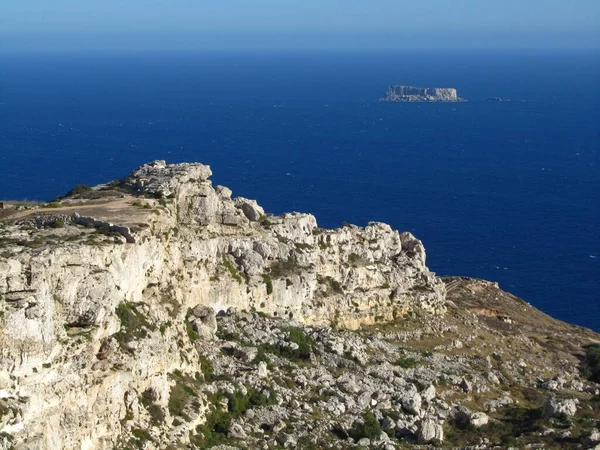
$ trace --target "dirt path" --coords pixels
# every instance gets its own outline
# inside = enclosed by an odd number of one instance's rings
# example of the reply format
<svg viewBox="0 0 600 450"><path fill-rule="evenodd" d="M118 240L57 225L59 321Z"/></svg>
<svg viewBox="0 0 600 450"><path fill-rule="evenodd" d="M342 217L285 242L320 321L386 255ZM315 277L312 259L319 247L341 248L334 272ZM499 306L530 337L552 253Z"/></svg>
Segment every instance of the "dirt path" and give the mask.
<svg viewBox="0 0 600 450"><path fill-rule="evenodd" d="M151 210L138 207L131 205L135 201L139 201L142 203L154 204L152 200L141 200L132 196L126 196L126 197L99 203L86 203L78 205L64 206L57 208L40 208L10 212L3 218L12 221L47 214L71 214L76 212L83 216L93 217L97 219L126 226L135 223L145 223Z"/></svg>

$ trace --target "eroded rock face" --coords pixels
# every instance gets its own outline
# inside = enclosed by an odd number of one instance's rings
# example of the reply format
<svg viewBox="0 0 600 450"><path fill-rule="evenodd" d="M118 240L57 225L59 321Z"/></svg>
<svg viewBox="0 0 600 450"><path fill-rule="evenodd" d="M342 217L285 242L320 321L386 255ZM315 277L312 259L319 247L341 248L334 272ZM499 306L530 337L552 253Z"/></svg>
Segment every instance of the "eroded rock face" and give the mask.
<svg viewBox="0 0 600 450"><path fill-rule="evenodd" d="M391 321L413 310L437 314L445 312L445 286L426 266L423 244L409 233L400 234L384 223L371 223L365 228L350 226L332 230L318 228L314 215L294 213L268 217L255 200L232 198L230 189L211 186L209 167L201 164L168 164L158 161L140 167L120 183L139 197L122 211L123 222L131 221L129 211L148 210L144 223L127 223L127 240L119 230L119 223L102 218L103 213L114 212L111 203L97 210L91 223L77 223L73 211L46 221L27 217L8 223L0 231L4 243L0 257L0 349L0 380L6 380L0 398L18 402L18 411L2 417L0 430L36 448L114 448L117 437L132 429L127 417L146 415L168 406L174 373L192 373L202 366L201 355L194 351L194 339L212 340L216 329L215 314L233 307L312 324L356 328L362 324ZM196 411L191 423L204 421L202 407L186 406ZM357 359L366 358L357 347L348 349ZM259 376L268 377L267 366L260 366ZM36 245L18 244L24 240Z"/></svg>

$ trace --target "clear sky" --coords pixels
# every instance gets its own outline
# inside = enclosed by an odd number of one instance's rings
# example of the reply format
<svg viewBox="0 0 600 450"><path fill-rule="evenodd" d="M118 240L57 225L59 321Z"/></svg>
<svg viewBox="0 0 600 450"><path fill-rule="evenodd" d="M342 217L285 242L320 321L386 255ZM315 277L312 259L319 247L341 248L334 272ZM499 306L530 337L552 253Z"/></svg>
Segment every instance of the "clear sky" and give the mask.
<svg viewBox="0 0 600 450"><path fill-rule="evenodd" d="M42 0L0 0L0 49L6 50L171 49L306 48L600 48L600 0Z"/></svg>

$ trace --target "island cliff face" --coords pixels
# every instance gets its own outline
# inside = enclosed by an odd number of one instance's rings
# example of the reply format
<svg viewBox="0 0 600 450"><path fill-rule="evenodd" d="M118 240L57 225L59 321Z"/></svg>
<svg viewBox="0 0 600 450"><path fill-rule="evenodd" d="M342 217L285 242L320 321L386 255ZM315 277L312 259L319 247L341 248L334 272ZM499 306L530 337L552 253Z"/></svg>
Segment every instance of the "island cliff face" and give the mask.
<svg viewBox="0 0 600 450"><path fill-rule="evenodd" d="M391 85L386 94L380 101L385 102L456 102L463 101L465 100L459 97L455 88L424 88L401 85Z"/></svg>
<svg viewBox="0 0 600 450"><path fill-rule="evenodd" d="M487 414L520 401L520 391L505 392L505 384L527 386L538 378L564 389L574 389L583 403L597 392L597 386L583 379L575 367L576 356L572 349L541 347L522 332L528 326L532 335L558 333L578 351L599 336L549 319L488 283L466 279L440 279L427 269L423 244L409 233L400 233L381 223L332 229L319 228L313 215L296 213L269 216L255 200L233 197L230 189L210 184L211 168L201 164L174 164L157 161L140 167L124 179L93 188L79 187L57 203L12 207L0 213L0 449L210 448L226 442L236 448L351 448L359 443L390 449L399 443L444 441L443 423L456 420L481 428L490 420ZM547 416L574 415L582 407L552 396ZM462 402L459 393L485 393L490 408ZM481 357L460 355L463 348L472 353L481 335ZM514 333L512 352L497 344ZM538 357L514 360L539 348ZM373 419L374 433L359 429ZM554 373L562 376L556 382L547 377Z"/></svg>

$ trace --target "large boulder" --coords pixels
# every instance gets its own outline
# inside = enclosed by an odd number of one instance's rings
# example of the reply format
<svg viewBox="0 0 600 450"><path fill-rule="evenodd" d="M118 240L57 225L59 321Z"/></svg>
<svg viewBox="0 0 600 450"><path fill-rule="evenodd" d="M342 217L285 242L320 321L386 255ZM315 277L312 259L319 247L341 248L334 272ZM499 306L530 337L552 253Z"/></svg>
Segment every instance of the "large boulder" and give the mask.
<svg viewBox="0 0 600 450"><path fill-rule="evenodd" d="M412 392L401 398L401 403L404 410L411 414L418 416L421 414L422 400L421 395L417 392Z"/></svg>
<svg viewBox="0 0 600 450"><path fill-rule="evenodd" d="M215 312L211 307L200 305L196 305L191 311L191 313L188 318L193 330L196 331L201 338L212 339L217 331L217 324Z"/></svg>
<svg viewBox="0 0 600 450"><path fill-rule="evenodd" d="M421 444L426 444L434 442L443 442L444 438L444 434L442 425L436 421L429 418L425 419L420 423L417 434L418 442Z"/></svg>
<svg viewBox="0 0 600 450"><path fill-rule="evenodd" d="M480 412L474 412L476 413L472 413L469 419L470 424L476 428L479 428L488 424L489 420L489 418L486 413Z"/></svg>
<svg viewBox="0 0 600 450"><path fill-rule="evenodd" d="M554 396L547 397L544 407L544 415L548 417L553 417L557 418L566 417L571 417L575 415L577 411L577 402L573 399L560 399Z"/></svg>
<svg viewBox="0 0 600 450"><path fill-rule="evenodd" d="M237 197L234 201L237 208L241 209L247 219L253 222L259 221L261 217L265 214L264 209L258 205L258 203L254 200L247 199L242 197Z"/></svg>

